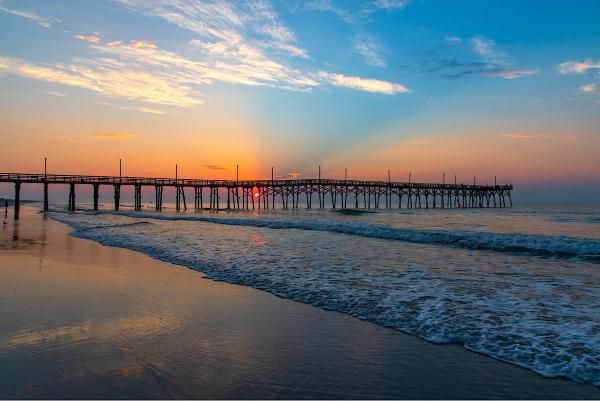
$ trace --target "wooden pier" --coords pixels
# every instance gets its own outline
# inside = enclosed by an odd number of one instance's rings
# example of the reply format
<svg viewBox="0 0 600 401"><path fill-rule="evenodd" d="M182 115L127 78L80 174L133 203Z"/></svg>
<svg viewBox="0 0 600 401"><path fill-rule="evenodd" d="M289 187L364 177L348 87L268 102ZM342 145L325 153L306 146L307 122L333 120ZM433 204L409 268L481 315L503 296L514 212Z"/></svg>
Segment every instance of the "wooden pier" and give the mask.
<svg viewBox="0 0 600 401"><path fill-rule="evenodd" d="M43 209L48 210L48 188L50 184L68 184L68 210L76 211L76 186L90 184L93 188L93 209L98 210L100 186L112 186L114 193L114 210L119 210L122 186L134 186L134 210L142 210L142 188L153 187L155 195L155 210L160 211L163 206L163 188L174 187L176 194L175 207L177 211L188 210L185 188L194 191L194 210L207 209L211 210L228 209L279 209L318 208L387 208L499 208L512 207L511 185L480 185L347 180L325 179L255 180L214 180L71 175L0 173L0 182L14 183L15 216L19 210L21 184L43 184ZM221 200L226 201L226 207L222 207Z"/></svg>

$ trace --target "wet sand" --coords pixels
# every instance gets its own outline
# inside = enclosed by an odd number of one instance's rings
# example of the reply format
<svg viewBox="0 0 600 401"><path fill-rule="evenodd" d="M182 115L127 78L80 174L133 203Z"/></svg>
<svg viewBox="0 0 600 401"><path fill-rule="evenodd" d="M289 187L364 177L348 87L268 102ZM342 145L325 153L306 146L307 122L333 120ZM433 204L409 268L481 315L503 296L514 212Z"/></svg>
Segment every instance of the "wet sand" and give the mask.
<svg viewBox="0 0 600 401"><path fill-rule="evenodd" d="M18 222L2 211L3 223L0 232L0 398L431 398L455 398L600 399L600 389L562 379L547 379L533 372L468 351L458 345L436 345L402 333L338 313L283 299L255 289L205 279L202 274L183 267L158 261L128 250L105 247L91 241L68 237L70 228L36 213L35 207L23 207Z"/></svg>

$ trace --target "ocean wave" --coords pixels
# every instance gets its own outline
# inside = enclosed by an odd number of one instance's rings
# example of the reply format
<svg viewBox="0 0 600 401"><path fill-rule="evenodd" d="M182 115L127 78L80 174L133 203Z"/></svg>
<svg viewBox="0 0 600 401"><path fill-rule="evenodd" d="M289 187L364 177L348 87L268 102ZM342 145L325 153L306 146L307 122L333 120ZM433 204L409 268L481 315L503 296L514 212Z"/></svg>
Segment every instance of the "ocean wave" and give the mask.
<svg viewBox="0 0 600 401"><path fill-rule="evenodd" d="M565 259L571 259L596 263L600 263L600 240L565 236L554 236L527 234L482 232L474 231L449 231L399 227L395 227L351 221L331 221L300 219L260 218L250 217L244 218L195 215L177 215L131 212L119 212L118 215L136 218L176 221L195 221L227 225L247 226L274 229L294 229L320 231L372 238L402 241L416 243L449 246L475 250L516 253L548 258ZM111 215L116 212L103 212Z"/></svg>
<svg viewBox="0 0 600 401"><path fill-rule="evenodd" d="M563 377L600 386L600 282L596 266L588 263L534 259L525 255L478 253L467 247L441 247L434 252L420 245L423 241L409 241L401 246L396 241L379 241L380 236L360 222L283 221L280 217L269 217L257 224L258 217L247 218L110 212L103 215L80 213L49 214L53 218L74 227L72 235L96 241L104 245L131 249L161 260L201 271L209 278L261 289L282 297L347 314L439 343L461 343L468 349L533 370L547 377ZM386 227L385 235L421 231ZM131 224L141 217L152 220L155 224ZM351 229L350 236L345 238L337 234ZM220 223L212 229L204 223ZM367 239L356 226L368 232ZM237 229L227 228L223 224L236 225ZM262 230L263 226L282 230Z"/></svg>
<svg viewBox="0 0 600 401"><path fill-rule="evenodd" d="M118 224L103 224L95 225L83 228L80 228L80 230L85 230L102 229L119 227L138 226L151 225L152 223L145 221L141 221L143 222L122 223Z"/></svg>

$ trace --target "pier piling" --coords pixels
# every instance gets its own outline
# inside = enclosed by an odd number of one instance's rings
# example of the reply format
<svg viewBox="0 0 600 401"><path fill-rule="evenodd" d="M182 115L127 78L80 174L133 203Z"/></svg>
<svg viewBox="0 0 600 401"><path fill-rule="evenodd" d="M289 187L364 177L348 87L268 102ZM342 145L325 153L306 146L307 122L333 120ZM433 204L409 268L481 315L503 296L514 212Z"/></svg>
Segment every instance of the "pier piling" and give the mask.
<svg viewBox="0 0 600 401"><path fill-rule="evenodd" d="M121 184L114 184L114 210L117 211L119 210L120 202L120 194Z"/></svg>
<svg viewBox="0 0 600 401"><path fill-rule="evenodd" d="M43 211L48 211L49 209L48 190L48 184L49 183L45 182L43 184L44 195L43 193Z"/></svg>
<svg viewBox="0 0 600 401"><path fill-rule="evenodd" d="M141 192L141 185L137 184L135 185L134 186L134 210L136 211L140 211L142 207Z"/></svg>
<svg viewBox="0 0 600 401"><path fill-rule="evenodd" d="M98 210L99 200L99 189L100 185L98 183L94 183L93 186L93 208L94 210Z"/></svg>
<svg viewBox="0 0 600 401"><path fill-rule="evenodd" d="M68 209L71 213L75 211L75 184L76 183L72 182L69 185L69 192L68 205Z"/></svg>
<svg viewBox="0 0 600 401"><path fill-rule="evenodd" d="M17 181L13 184L15 185L14 206L14 213L15 219L18 219L20 208L20 198L21 182Z"/></svg>
<svg viewBox="0 0 600 401"><path fill-rule="evenodd" d="M162 202L163 186L161 185L155 185L155 210L158 211L162 211Z"/></svg>

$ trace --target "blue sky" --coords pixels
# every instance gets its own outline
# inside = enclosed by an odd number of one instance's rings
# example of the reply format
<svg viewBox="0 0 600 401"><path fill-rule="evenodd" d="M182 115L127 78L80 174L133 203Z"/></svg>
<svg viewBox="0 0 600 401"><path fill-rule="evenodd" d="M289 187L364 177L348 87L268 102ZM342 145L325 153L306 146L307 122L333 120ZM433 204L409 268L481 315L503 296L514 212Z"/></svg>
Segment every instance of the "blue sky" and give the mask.
<svg viewBox="0 0 600 401"><path fill-rule="evenodd" d="M346 165L370 178L391 167L404 176L409 168L416 169L424 180L434 180L442 170L470 176L481 173L490 177L497 171L516 182L580 181L584 186L600 178L600 166L591 150L600 144L600 1L507 1L503 2L412 0L336 1L187 1L183 0L33 1L0 0L0 92L2 145L17 145L19 151L0 160L2 170L30 169L48 152L62 169L80 168L90 173L104 173L102 166L120 156L133 160L132 173L167 175L174 160L188 165L195 176L225 175L238 160L255 175L264 175L274 163L283 171L308 175L316 163L327 165L331 175L339 175ZM160 152L169 152L163 166L145 167ZM473 154L480 155L468 164L464 159ZM89 148L103 149L100 155Z"/></svg>

